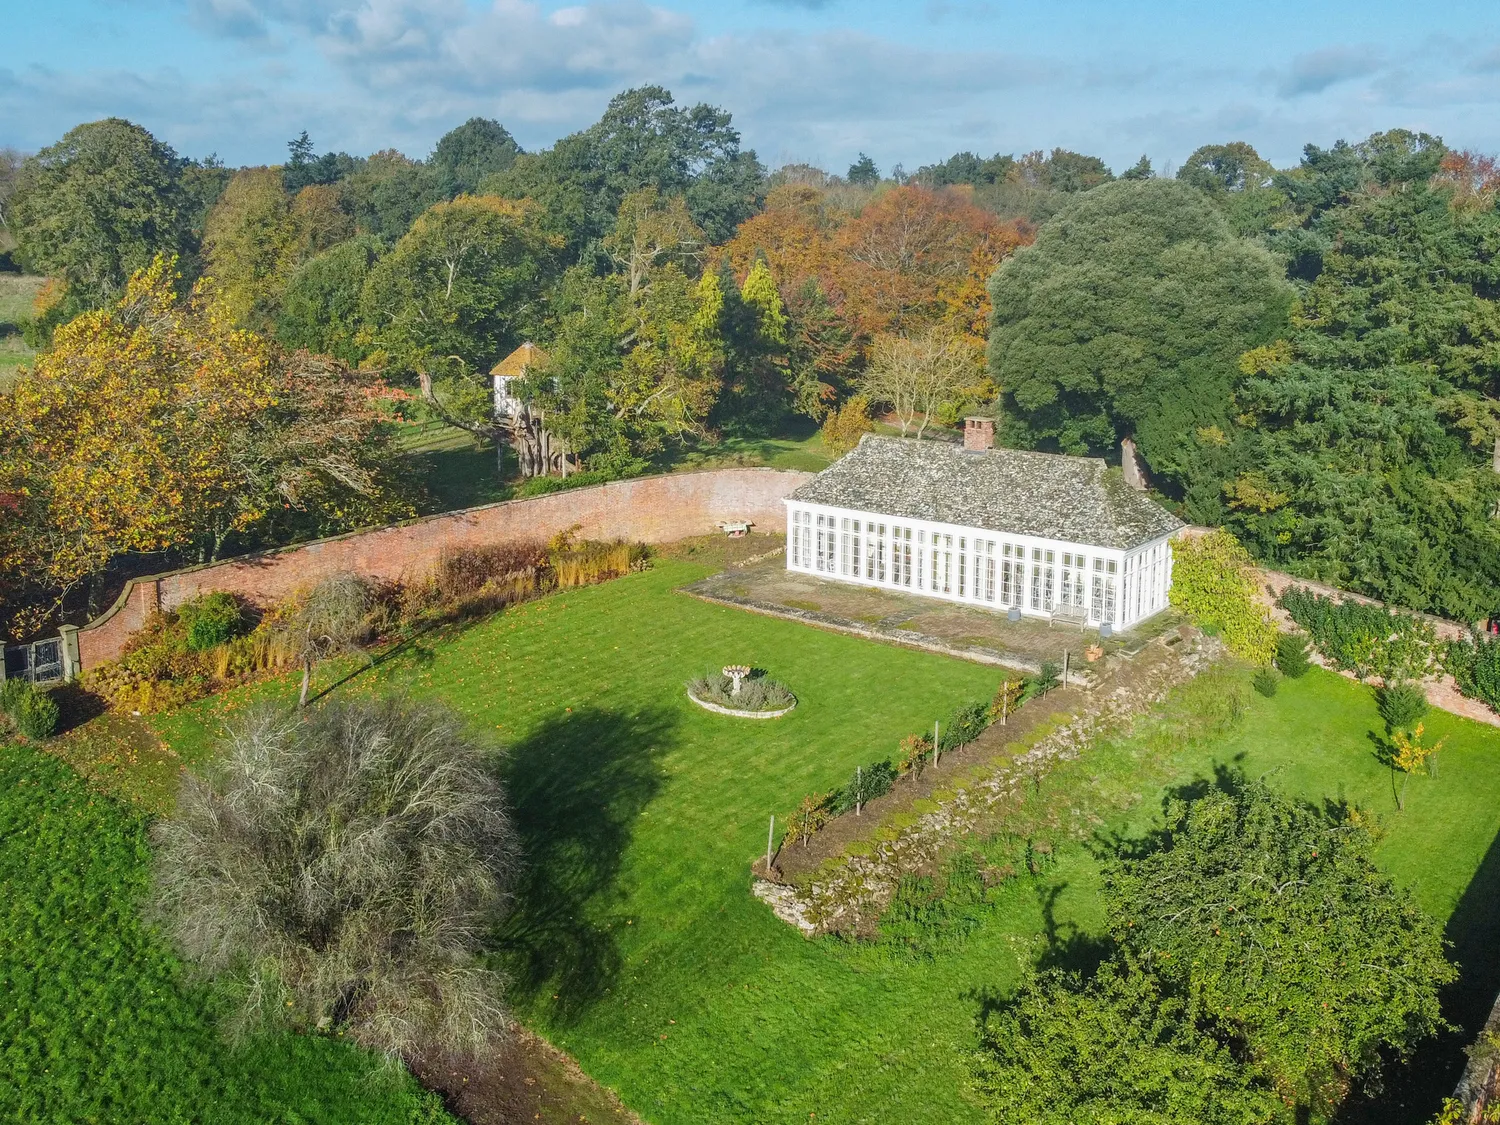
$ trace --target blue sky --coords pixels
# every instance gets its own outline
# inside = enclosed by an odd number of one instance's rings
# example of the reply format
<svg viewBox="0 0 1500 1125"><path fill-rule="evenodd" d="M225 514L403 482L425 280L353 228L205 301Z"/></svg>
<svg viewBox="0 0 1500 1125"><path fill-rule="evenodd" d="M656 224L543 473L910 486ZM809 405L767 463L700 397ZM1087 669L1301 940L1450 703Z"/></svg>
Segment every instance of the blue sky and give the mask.
<svg viewBox="0 0 1500 1125"><path fill-rule="evenodd" d="M1101 155L1118 171L1148 153L1158 168L1174 166L1200 143L1247 139L1276 164L1294 163L1305 141L1326 144L1398 125L1441 134L1453 146L1500 151L1500 5L1493 1L1152 0L1131 4L1084 0L755 0L558 3L498 0L6 0L0 48L0 143L34 151L79 122L114 114L136 120L189 156L216 152L230 164L280 162L287 139L305 127L319 146L363 154L391 146L422 157L445 130L475 114L499 118L530 149L592 122L615 91L647 82L668 86L681 102L705 100L723 106L767 165L806 160L839 172L864 150L885 170L899 162L909 170L967 148L983 155L1062 146Z"/></svg>

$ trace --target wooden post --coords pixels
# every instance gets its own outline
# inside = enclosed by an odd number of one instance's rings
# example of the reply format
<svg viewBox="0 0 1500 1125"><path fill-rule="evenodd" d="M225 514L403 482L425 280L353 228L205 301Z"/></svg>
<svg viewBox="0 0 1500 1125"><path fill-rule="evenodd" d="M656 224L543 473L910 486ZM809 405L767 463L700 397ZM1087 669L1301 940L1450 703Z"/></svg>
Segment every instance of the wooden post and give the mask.
<svg viewBox="0 0 1500 1125"><path fill-rule="evenodd" d="M856 815L861 816L862 800L862 767L857 766L856 771Z"/></svg>
<svg viewBox="0 0 1500 1125"><path fill-rule="evenodd" d="M1068 682L1069 660L1070 652L1065 649L1064 654L1063 667L1062 686L1066 687Z"/></svg>
<svg viewBox="0 0 1500 1125"><path fill-rule="evenodd" d="M939 764L940 756L940 726L939 722L935 721L934 726L934 737L933 741L934 747L934 768Z"/></svg>
<svg viewBox="0 0 1500 1125"><path fill-rule="evenodd" d="M766 875L769 880L771 874L772 854L772 849L774 838L775 816L771 814L768 832L768 838L766 856Z"/></svg>
<svg viewBox="0 0 1500 1125"><path fill-rule="evenodd" d="M1008 725L1009 680L1006 680L1003 686L1002 693L1002 725Z"/></svg>

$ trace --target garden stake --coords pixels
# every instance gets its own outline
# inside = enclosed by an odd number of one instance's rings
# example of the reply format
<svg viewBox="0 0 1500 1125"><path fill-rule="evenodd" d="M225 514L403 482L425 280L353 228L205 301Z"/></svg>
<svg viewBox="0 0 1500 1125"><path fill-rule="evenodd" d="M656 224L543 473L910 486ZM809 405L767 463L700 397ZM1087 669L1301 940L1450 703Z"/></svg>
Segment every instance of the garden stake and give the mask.
<svg viewBox="0 0 1500 1125"><path fill-rule="evenodd" d="M934 768L939 764L940 756L940 745L939 740L940 726L939 722L935 721L934 726L934 737L933 741L934 751Z"/></svg>
<svg viewBox="0 0 1500 1125"><path fill-rule="evenodd" d="M772 858L772 843L774 838L775 816L771 813L766 856L766 870L767 878L770 879Z"/></svg>
<svg viewBox="0 0 1500 1125"><path fill-rule="evenodd" d="M1008 721L1008 708L1009 680L1004 683L1002 694L1002 725L1007 725Z"/></svg>
<svg viewBox="0 0 1500 1125"><path fill-rule="evenodd" d="M1065 649L1064 654L1062 678L1062 686L1066 687L1068 682L1069 660L1069 651Z"/></svg>

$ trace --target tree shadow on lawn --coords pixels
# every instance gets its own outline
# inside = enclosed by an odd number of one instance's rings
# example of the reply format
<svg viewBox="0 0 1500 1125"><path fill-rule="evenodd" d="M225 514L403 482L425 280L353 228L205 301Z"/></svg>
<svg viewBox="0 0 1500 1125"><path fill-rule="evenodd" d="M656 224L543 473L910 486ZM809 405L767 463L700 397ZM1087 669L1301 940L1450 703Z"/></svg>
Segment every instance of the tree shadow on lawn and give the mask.
<svg viewBox="0 0 1500 1125"><path fill-rule="evenodd" d="M1460 977L1443 992L1443 1013L1458 1029L1425 1042L1405 1065L1394 1061L1388 1068L1384 1091L1349 1101L1336 1119L1338 1125L1417 1125L1428 1121L1455 1087L1467 1061L1464 1049L1479 1036L1500 987L1500 960L1494 952L1500 943L1500 837L1492 841L1484 858L1445 927L1445 937L1451 944L1450 957L1459 965Z"/></svg>
<svg viewBox="0 0 1500 1125"><path fill-rule="evenodd" d="M532 1000L552 993L551 1013L563 1023L576 1022L616 979L622 962L614 932L628 921L618 909L617 879L636 819L659 791L665 777L659 761L672 744L675 721L668 712L654 710L636 714L586 708L552 719L510 749L502 770L508 783L514 821L523 849L523 867L512 911L497 934L496 952L511 975L518 993Z"/></svg>

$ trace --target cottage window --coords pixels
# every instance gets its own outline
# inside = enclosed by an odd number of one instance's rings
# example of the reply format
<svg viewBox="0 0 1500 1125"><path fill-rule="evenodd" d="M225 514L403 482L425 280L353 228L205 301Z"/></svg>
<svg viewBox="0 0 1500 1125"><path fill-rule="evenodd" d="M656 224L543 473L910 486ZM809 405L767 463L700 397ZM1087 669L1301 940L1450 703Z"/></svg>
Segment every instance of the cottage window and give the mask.
<svg viewBox="0 0 1500 1125"><path fill-rule="evenodd" d="M1113 559L1106 562L1106 571L1104 585L1104 620L1113 623L1116 619L1116 605L1117 563Z"/></svg>
<svg viewBox="0 0 1500 1125"><path fill-rule="evenodd" d="M887 567L887 544L886 540L887 532L886 525L879 524L876 543L877 559L877 580L883 583L886 581Z"/></svg>
<svg viewBox="0 0 1500 1125"><path fill-rule="evenodd" d="M967 541L966 537L959 537L958 564L958 582L957 593L960 598L965 597L966 587Z"/></svg>
<svg viewBox="0 0 1500 1125"><path fill-rule="evenodd" d="M816 545L815 566L818 571L823 571L825 567L825 517L819 513L816 518Z"/></svg>
<svg viewBox="0 0 1500 1125"><path fill-rule="evenodd" d="M1042 552L1040 548L1032 548L1032 557L1030 599L1030 605L1033 610L1040 610L1042 606Z"/></svg>
<svg viewBox="0 0 1500 1125"><path fill-rule="evenodd" d="M1043 585L1043 609L1049 613L1054 609L1054 574L1055 552L1047 549L1044 553L1045 563Z"/></svg>
<svg viewBox="0 0 1500 1125"><path fill-rule="evenodd" d="M865 542L866 552L866 578L872 580L876 578L876 544L875 535L876 525L870 521L865 524L866 536Z"/></svg>
<svg viewBox="0 0 1500 1125"><path fill-rule="evenodd" d="M915 558L916 574L916 586L919 590L924 587L925 571L925 554L926 534L925 530L917 530L917 545Z"/></svg>
<svg viewBox="0 0 1500 1125"><path fill-rule="evenodd" d="M1090 611L1090 617L1096 623L1103 621L1104 605L1104 585L1103 560L1096 557L1093 561L1092 591Z"/></svg>
<svg viewBox="0 0 1500 1125"><path fill-rule="evenodd" d="M908 527L902 530L902 541L901 545L902 557L902 583L908 587L912 585L912 529Z"/></svg>
<svg viewBox="0 0 1500 1125"><path fill-rule="evenodd" d="M986 601L995 602L996 586L996 572L995 541L985 541L985 588L984 596Z"/></svg>

